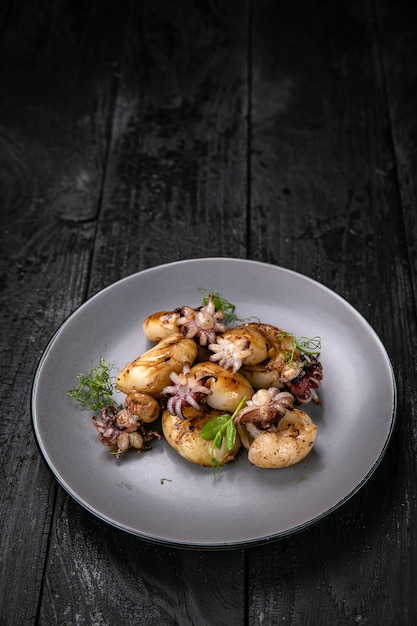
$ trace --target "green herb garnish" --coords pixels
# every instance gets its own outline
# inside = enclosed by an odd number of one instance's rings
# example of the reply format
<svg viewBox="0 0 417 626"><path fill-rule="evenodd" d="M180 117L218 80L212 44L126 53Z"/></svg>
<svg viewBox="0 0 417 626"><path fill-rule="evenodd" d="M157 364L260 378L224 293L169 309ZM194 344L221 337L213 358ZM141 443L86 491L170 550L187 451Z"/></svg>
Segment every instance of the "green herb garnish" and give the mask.
<svg viewBox="0 0 417 626"><path fill-rule="evenodd" d="M291 350L283 351L286 355L286 361L289 365L293 362L295 353L297 349L303 354L319 356L320 355L321 347L321 339L318 335L312 338L305 337L303 336L297 339L293 334L284 332L278 335L278 340L281 341L284 339L288 338L292 339L293 345Z"/></svg>
<svg viewBox="0 0 417 626"><path fill-rule="evenodd" d="M221 448L223 443L223 439L226 438L226 446L227 450L232 450L236 442L237 430L233 420L246 402L246 396L244 396L238 406L235 410L232 415L228 414L224 414L210 419L204 426L201 431L202 438L206 440L212 440L211 453L210 458L213 468L222 468L221 464L215 457L215 450Z"/></svg>
<svg viewBox="0 0 417 626"><path fill-rule="evenodd" d="M214 304L217 311L223 311L225 315L224 319L226 323L231 323L235 322L240 321L234 312L236 307L229 301L224 298L221 294L217 292L213 292L214 300ZM204 289L199 289L201 297L203 304L207 305L209 300L209 296L208 292Z"/></svg>
<svg viewBox="0 0 417 626"><path fill-rule="evenodd" d="M77 377L79 384L68 392L68 396L74 398L83 409L89 409L93 411L99 410L113 403L113 385L110 374L112 367L109 361L100 356L100 361L99 365L93 368L89 374L78 374Z"/></svg>

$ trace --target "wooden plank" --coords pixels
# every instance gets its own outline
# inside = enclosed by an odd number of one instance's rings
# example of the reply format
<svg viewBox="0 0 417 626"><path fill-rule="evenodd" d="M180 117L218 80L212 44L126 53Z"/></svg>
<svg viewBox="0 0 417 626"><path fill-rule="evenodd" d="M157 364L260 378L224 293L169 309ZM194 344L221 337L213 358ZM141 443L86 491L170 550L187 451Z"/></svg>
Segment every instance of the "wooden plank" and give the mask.
<svg viewBox="0 0 417 626"><path fill-rule="evenodd" d="M77 619L82 623L129 625L139 623L148 626L186 624L209 626L213 624L239 626L242 622L242 599L239 591L240 581L243 577L243 556L238 550L225 556L216 552L186 551L146 542L114 529L93 517L66 497L58 499L57 513L51 545L40 616L40 624L60 624L65 615L71 624Z"/></svg>
<svg viewBox="0 0 417 626"><path fill-rule="evenodd" d="M412 587L416 568L409 555L415 540L415 530L410 534L409 518L415 514L415 503L410 496L415 474L416 439L410 418L415 412L415 402L408 386L410 366L415 371L415 358L412 346L399 346L398 337L416 335L416 325L408 272L403 262L407 247L401 222L401 214L390 131L372 3L312 4L302 1L278 7L266 2L256 2L253 38L252 180L251 255L296 269L330 286L359 309L378 331L392 359L399 384L398 427L385 459L365 488L334 515L305 532L249 553L248 579L252 581L249 602L250 624L286 622L293 623L412 623L416 615L416 602ZM392 571L402 572L393 580Z"/></svg>
<svg viewBox="0 0 417 626"><path fill-rule="evenodd" d="M189 256L244 254L246 238L246 71L246 8L240 3L180 4L168 2L144 2L134 6L125 40L125 54L117 60L116 69L121 81L116 97L109 154L89 289L90 295L120 277L145 267ZM64 613L81 622L129 624L157 624L240 625L244 620L245 600L244 556L241 551L224 552L184 551L146 543L105 526L91 518L60 493L53 523L53 535L48 558L40 614L42 623L54 623Z"/></svg>
<svg viewBox="0 0 417 626"><path fill-rule="evenodd" d="M11 3L2 27L0 81L4 87L0 101L0 158L2 173L0 185L1 239L1 286L0 303L2 314L0 389L8 410L1 422L1 502L0 553L1 557L0 613L7 624L32 624L36 620L56 486L41 459L31 431L30 410L31 383L37 363L49 338L66 316L85 299L95 231L94 222L99 205L107 142L107 119L112 100L113 78L107 71L115 45L112 33L120 33L116 19L112 19L112 30L102 31L100 15L108 3L98 2L74 6L60 1L52 3L39 1Z"/></svg>
<svg viewBox="0 0 417 626"><path fill-rule="evenodd" d="M417 186L415 173L417 169L417 157L415 148L417 140L417 127L415 116L417 105L417 92L416 88L417 72L415 60L417 56L417 8L415 3L404 1L394 3L387 0L379 1L376 5L376 18L381 45L382 72L386 87L386 93L392 129L392 139L395 156L396 174L398 178L402 210L402 219L407 243L408 257L403 256L402 262L409 265L415 299L417 292L417 210Z"/></svg>
<svg viewBox="0 0 417 626"><path fill-rule="evenodd" d="M187 0L179 4L145 2L138 6L126 43L127 54L120 69L121 82L113 124L111 153L104 192L103 215L97 236L95 265L107 267L107 272L93 272L90 293L106 284L145 267L197 256L246 256L246 207L247 169L246 165L247 59L247 3L231 2L224 6L218 1L197 6ZM125 241L135 232L132 243ZM109 235L116 244L109 246Z"/></svg>

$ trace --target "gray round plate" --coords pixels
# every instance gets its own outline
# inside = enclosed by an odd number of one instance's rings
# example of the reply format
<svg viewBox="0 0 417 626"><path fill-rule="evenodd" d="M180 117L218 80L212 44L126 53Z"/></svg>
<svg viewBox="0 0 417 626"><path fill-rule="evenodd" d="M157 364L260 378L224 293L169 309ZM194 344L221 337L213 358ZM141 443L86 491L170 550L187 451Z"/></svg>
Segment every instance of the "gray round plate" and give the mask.
<svg viewBox="0 0 417 626"><path fill-rule="evenodd" d="M293 271L254 261L224 258L207 258L181 261L152 268L127 277L101 291L76 310L57 331L44 352L35 375L32 396L32 416L35 434L44 458L61 486L80 504L96 516L116 527L146 539L189 548L230 548L256 544L298 531L333 511L355 493L369 478L384 454L394 425L396 400L395 380L389 358L377 335L364 318L346 301L324 286ZM324 379L320 393L322 405L307 405L306 410L318 425L318 437L314 449L304 461L287 469L261 469L250 465L243 450L239 458L214 476L212 470L188 463L163 441L153 443L151 452L139 454L131 450L117 461L99 441L89 412L79 410L66 391L77 384L77 374L89 372L103 356L120 369L151 346L142 333L142 322L149 314L187 304L197 306L201 304L201 287L208 292L217 291L236 305L236 313L241 319L253 316L291 332L296 336L321 336Z"/></svg>

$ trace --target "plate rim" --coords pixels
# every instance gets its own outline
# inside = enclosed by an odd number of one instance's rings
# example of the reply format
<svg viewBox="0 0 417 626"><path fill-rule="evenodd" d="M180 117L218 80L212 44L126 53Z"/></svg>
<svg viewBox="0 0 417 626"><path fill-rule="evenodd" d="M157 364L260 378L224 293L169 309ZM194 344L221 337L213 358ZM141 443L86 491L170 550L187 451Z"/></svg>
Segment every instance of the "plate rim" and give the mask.
<svg viewBox="0 0 417 626"><path fill-rule="evenodd" d="M267 262L237 257L212 256L214 257L196 257L154 265L132 273L113 282L94 293L67 315L50 337L38 360L32 380L30 400L31 423L38 449L50 473L67 494L92 515L113 527L141 539L155 544L184 549L212 550L239 549L260 545L285 538L303 531L324 519L340 508L361 490L378 468L390 444L397 419L398 392L394 369L391 360L381 339L368 320L350 302L333 290L317 280L294 270ZM64 329L79 312L90 305L93 300L102 296L115 287L146 273L171 267L202 262L241 263L262 267L286 273L326 291L332 298L336 298L364 323L370 333L379 345L391 375L391 385L392 403L390 415L389 429L381 451L366 474L352 490L330 507L314 517L286 530L267 536L233 542L216 542L210 543L177 541L148 535L118 523L88 504L54 468L39 431L35 405L39 386L39 378L50 351Z"/></svg>

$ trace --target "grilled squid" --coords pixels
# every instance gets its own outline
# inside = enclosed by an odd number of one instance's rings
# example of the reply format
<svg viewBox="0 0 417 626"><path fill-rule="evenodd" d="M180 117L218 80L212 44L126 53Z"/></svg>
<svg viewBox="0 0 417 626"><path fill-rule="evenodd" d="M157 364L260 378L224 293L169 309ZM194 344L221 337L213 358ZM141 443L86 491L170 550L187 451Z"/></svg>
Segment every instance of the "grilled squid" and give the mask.
<svg viewBox="0 0 417 626"><path fill-rule="evenodd" d="M163 339L155 346L130 363L121 371L116 380L116 388L127 394L133 391L145 393L158 396L170 382L170 376L172 372L180 373L185 363L192 363L196 357L197 351L196 343L192 339L188 339L179 334L175 334Z"/></svg>
<svg viewBox="0 0 417 626"><path fill-rule="evenodd" d="M206 361L194 365L191 369L191 374L199 378L206 377L210 393L206 399L207 405L213 408L221 410L224 412L233 413L238 406L243 397L251 398L254 392L252 387L245 377L238 372L234 373L225 369L218 364Z"/></svg>
<svg viewBox="0 0 417 626"><path fill-rule="evenodd" d="M179 311L161 311L153 314L147 317L143 323L143 330L146 336L150 341L157 342L179 332L177 322L180 316Z"/></svg>
<svg viewBox="0 0 417 626"><path fill-rule="evenodd" d="M235 418L235 423L243 445L248 451L248 459L252 464L262 468L282 468L290 466L299 462L307 456L313 447L317 437L317 427L306 413L293 407L294 397L288 392L282 392L275 388L270 388L257 391Z"/></svg>
<svg viewBox="0 0 417 626"><path fill-rule="evenodd" d="M226 331L226 327L223 321L225 315L222 310L216 310L214 294L210 294L207 304L196 308L185 305L173 311L164 311L152 314L143 322L143 329L147 338L153 341L159 341L180 332L185 338L194 339L202 346L206 346L215 341L217 335Z"/></svg>
<svg viewBox="0 0 417 626"><path fill-rule="evenodd" d="M149 394L143 393L136 391L128 392L125 402L125 408L133 415L144 423L150 423L155 421L159 417L161 410L158 400Z"/></svg>
<svg viewBox="0 0 417 626"><path fill-rule="evenodd" d="M190 406L183 409L183 418L173 415L167 410L164 411L162 417L162 425L163 433L169 445L181 456L189 462L207 467L212 465L211 452L212 454L212 442L204 439L201 435L201 431L205 424L212 418L222 414L223 411L214 409L206 405L197 410ZM241 446L240 439L238 435L231 451L227 449L225 439L220 449L214 447L213 452L214 456L219 463L223 465L229 462L235 458Z"/></svg>
<svg viewBox="0 0 417 626"><path fill-rule="evenodd" d="M316 391L320 386L323 376L322 365L314 356L303 353L298 347L294 336L272 325L261 323L250 323L245 326L255 329L262 334L268 346L268 356L264 361L253 364L243 363L240 371L250 382L255 389L266 389L270 387L275 387L290 391L298 404L305 404L311 401L321 403Z"/></svg>
<svg viewBox="0 0 417 626"><path fill-rule="evenodd" d="M147 338L157 344L126 366L116 378L116 388L126 394L125 407L119 411L110 407L93 420L102 441L118 455L129 447L146 450L152 438L158 438L158 434L145 428L162 414L162 431L169 445L189 462L211 467L214 458L221 465L235 458L242 444L247 449L249 461L254 465L265 468L284 468L299 462L308 455L316 440L317 427L306 413L297 409L295 405L319 400L316 391L323 377L321 364L315 357L315 347L308 351L309 342L301 343L308 353L303 352L294 336L270 324L246 323L226 329L224 311L216 310L214 295L210 295L205 305L195 308L183 306L171 311L162 311L149 316L142 325ZM239 410L234 419L237 433L236 444L228 451L225 437L220 449L201 436L205 424L214 417L226 414L232 415ZM239 409L246 398L245 406Z"/></svg>

